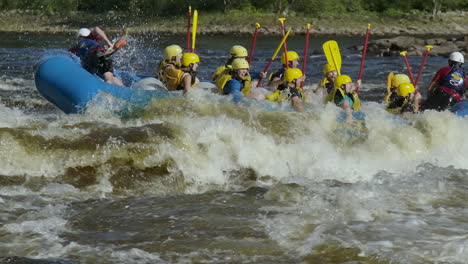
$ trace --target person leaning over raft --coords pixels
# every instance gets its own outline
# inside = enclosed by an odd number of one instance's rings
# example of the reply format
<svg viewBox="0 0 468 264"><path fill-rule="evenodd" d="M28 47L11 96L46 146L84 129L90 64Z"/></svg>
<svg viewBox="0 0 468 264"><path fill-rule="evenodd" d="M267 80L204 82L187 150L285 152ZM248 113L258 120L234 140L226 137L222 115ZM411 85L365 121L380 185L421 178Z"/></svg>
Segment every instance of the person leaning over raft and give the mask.
<svg viewBox="0 0 468 264"><path fill-rule="evenodd" d="M386 91L384 95L384 103L386 103L388 108L388 106L389 102L393 101L398 95L397 90L400 84L411 83L410 78L405 74L397 74L389 73L393 75L393 77L392 76L390 82L390 86Z"/></svg>
<svg viewBox="0 0 468 264"><path fill-rule="evenodd" d="M252 84L251 80L260 76L264 78L266 75L265 71L259 74L249 74L249 63L243 58L236 58L232 63L232 68L228 74L221 75L216 82L216 86L220 89L222 94L227 95L233 95L235 102L239 102L243 96L251 99L251 90Z"/></svg>
<svg viewBox="0 0 468 264"><path fill-rule="evenodd" d="M246 48L240 45L233 45L230 51L230 56L228 60L224 66L221 66L216 69L212 76L212 79L215 83L219 77L223 75L229 74L229 72L232 68L232 62L237 58L241 58L245 59L248 55L247 50Z"/></svg>
<svg viewBox="0 0 468 264"><path fill-rule="evenodd" d="M468 79L462 67L464 62L464 56L459 52L454 52L449 55L448 66L442 68L437 72L428 88L428 97L426 101L423 105L423 109L433 109L439 111L445 110L451 107L460 101L468 85Z"/></svg>
<svg viewBox="0 0 468 264"><path fill-rule="evenodd" d="M325 64L323 69L323 73L325 76L317 85L315 92L316 92L320 89L326 89L328 95L333 89L334 87L334 81L338 74L335 68L332 64Z"/></svg>
<svg viewBox="0 0 468 264"><path fill-rule="evenodd" d="M396 92L396 96L390 97L387 108L387 111L394 114L400 114L404 117L408 117L408 113L415 113L419 112L421 97L420 93L417 91L412 83L402 83L397 87Z"/></svg>
<svg viewBox="0 0 468 264"><path fill-rule="evenodd" d="M274 91L281 88L279 86L283 85L282 89L287 88L285 87L286 85L284 79L284 75L285 71L289 68L297 68L299 64L299 55L294 51L287 51L287 58L288 62L286 64L286 56L284 52L281 57L282 68L279 69L271 74L269 78L268 86L270 90Z"/></svg>
<svg viewBox="0 0 468 264"><path fill-rule="evenodd" d="M175 67L176 69L180 69L183 52L181 47L177 45L169 45L171 46L167 46L164 50L164 58L161 62L159 66L157 71L157 75L160 81L165 82L164 75L164 71L166 67Z"/></svg>
<svg viewBox="0 0 468 264"><path fill-rule="evenodd" d="M305 99L301 85L305 78L301 70L297 68L290 68L285 71L284 76L284 85L279 85L276 91L266 96L267 99L271 101L276 101L281 102L286 100L290 100L295 110L299 112L304 112L304 108L302 103Z"/></svg>
<svg viewBox="0 0 468 264"><path fill-rule="evenodd" d="M181 64L181 70L174 67L166 67L164 74L166 81L167 89L170 91L179 90L183 90L185 95L191 88L195 88L199 81L196 76L200 60L198 55L194 53L184 53L182 57Z"/></svg>
<svg viewBox="0 0 468 264"><path fill-rule="evenodd" d="M81 63L84 69L93 74L95 74L106 81L106 82L122 86L125 86L120 79L114 76L112 62L111 53L109 53L101 42L104 41L109 48L108 50L112 50L113 45L103 30L98 27L91 28L81 28L77 34L78 40L75 46L68 50L80 57Z"/></svg>
<svg viewBox="0 0 468 264"><path fill-rule="evenodd" d="M337 76L334 82L334 88L324 101L327 102L334 102L337 106L341 107L346 114L346 124L353 124L354 118L353 120L352 111L355 110L360 110L361 104L359 97L355 90L356 90L356 86L353 84L352 80L349 76L345 75ZM360 85L359 81L357 85Z"/></svg>

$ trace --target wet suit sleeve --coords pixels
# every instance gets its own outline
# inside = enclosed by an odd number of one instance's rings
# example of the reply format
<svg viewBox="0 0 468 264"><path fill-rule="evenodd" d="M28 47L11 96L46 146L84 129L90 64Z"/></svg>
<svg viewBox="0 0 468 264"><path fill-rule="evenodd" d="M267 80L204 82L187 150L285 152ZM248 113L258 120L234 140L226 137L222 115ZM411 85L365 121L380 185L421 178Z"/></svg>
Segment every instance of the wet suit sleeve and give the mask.
<svg viewBox="0 0 468 264"><path fill-rule="evenodd" d="M243 96L242 91L241 93L242 85L239 81L235 80L229 80L226 84L224 88L224 90L225 94L232 95L233 95L233 99L236 103L240 101Z"/></svg>
<svg viewBox="0 0 468 264"><path fill-rule="evenodd" d="M342 102L344 99L342 95L337 91L335 95L334 102L336 105L340 106Z"/></svg>
<svg viewBox="0 0 468 264"><path fill-rule="evenodd" d="M336 105L341 107L343 102L346 101L348 101L351 109L352 109L354 103L352 99L347 95L343 96L337 92L337 96L336 94L334 101Z"/></svg>

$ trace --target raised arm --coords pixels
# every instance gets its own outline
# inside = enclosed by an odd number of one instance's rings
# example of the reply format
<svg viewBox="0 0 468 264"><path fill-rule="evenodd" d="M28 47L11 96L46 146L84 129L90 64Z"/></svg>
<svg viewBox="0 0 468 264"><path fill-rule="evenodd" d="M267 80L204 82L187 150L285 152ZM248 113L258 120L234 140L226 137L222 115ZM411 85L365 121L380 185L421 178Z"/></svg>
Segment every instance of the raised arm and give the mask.
<svg viewBox="0 0 468 264"><path fill-rule="evenodd" d="M90 28L91 32L93 32L93 34L95 34L101 37L104 41L108 47L112 47L113 44L112 43L109 39L104 31L97 26L95 27Z"/></svg>

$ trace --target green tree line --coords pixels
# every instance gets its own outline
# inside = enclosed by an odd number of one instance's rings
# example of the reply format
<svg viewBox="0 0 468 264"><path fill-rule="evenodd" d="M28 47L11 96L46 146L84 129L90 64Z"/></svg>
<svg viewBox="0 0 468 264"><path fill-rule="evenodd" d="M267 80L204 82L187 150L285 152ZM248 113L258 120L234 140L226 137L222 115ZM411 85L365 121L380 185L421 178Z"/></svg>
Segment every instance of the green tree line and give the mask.
<svg viewBox="0 0 468 264"><path fill-rule="evenodd" d="M109 11L137 13L148 16L175 16L185 14L189 5L196 9L212 12L222 12L227 13L232 10L242 10L250 12L269 12L287 14L293 12L297 14L311 15L332 14L338 14L344 12L373 12L390 14L398 14L412 12L435 14L440 11L468 11L468 0L396 0L392 1L384 0L264 0L142 0L29 0L0 0L0 10L36 10L48 12L61 12L80 11L100 14Z"/></svg>

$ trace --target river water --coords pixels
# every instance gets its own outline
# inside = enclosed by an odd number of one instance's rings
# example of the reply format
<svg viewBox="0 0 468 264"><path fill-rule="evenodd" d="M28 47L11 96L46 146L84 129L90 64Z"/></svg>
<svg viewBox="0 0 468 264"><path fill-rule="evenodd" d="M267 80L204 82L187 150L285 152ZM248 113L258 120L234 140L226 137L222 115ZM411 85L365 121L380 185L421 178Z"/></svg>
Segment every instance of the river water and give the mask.
<svg viewBox="0 0 468 264"><path fill-rule="evenodd" d="M137 116L122 118L97 105L80 115L66 115L42 98L35 88L33 69L35 59L47 49L67 48L72 45L74 36L0 33L0 260L4 263L351 263L468 263L468 161L467 120L446 112L424 112L405 122L386 113L381 100L388 72L406 73L402 58L380 58L369 55L365 66L361 96L369 134L367 139L358 141L333 133L338 108L312 99L304 114L294 113L285 105L285 111L267 111L255 106L245 107L226 102L223 98L202 91L186 97L155 100ZM185 42L184 37L146 36L130 36L129 45L114 56L117 68L149 75L155 71L166 45ZM251 39L245 36L212 36L198 35L197 48L201 59L200 78L207 80L216 67L223 64L232 45L239 44L249 47ZM328 38L312 36L308 61L306 89L318 83L325 58L316 52ZM343 57L343 72L357 78L361 55L346 48L363 42L362 38L334 38L339 42ZM279 38L259 36L252 71L264 68L279 42ZM420 82L423 92L435 71L446 64L446 59L430 57ZM302 54L304 37L296 36L289 39L288 48ZM422 57L409 57L416 75ZM278 68L280 63L274 62L272 69Z"/></svg>

